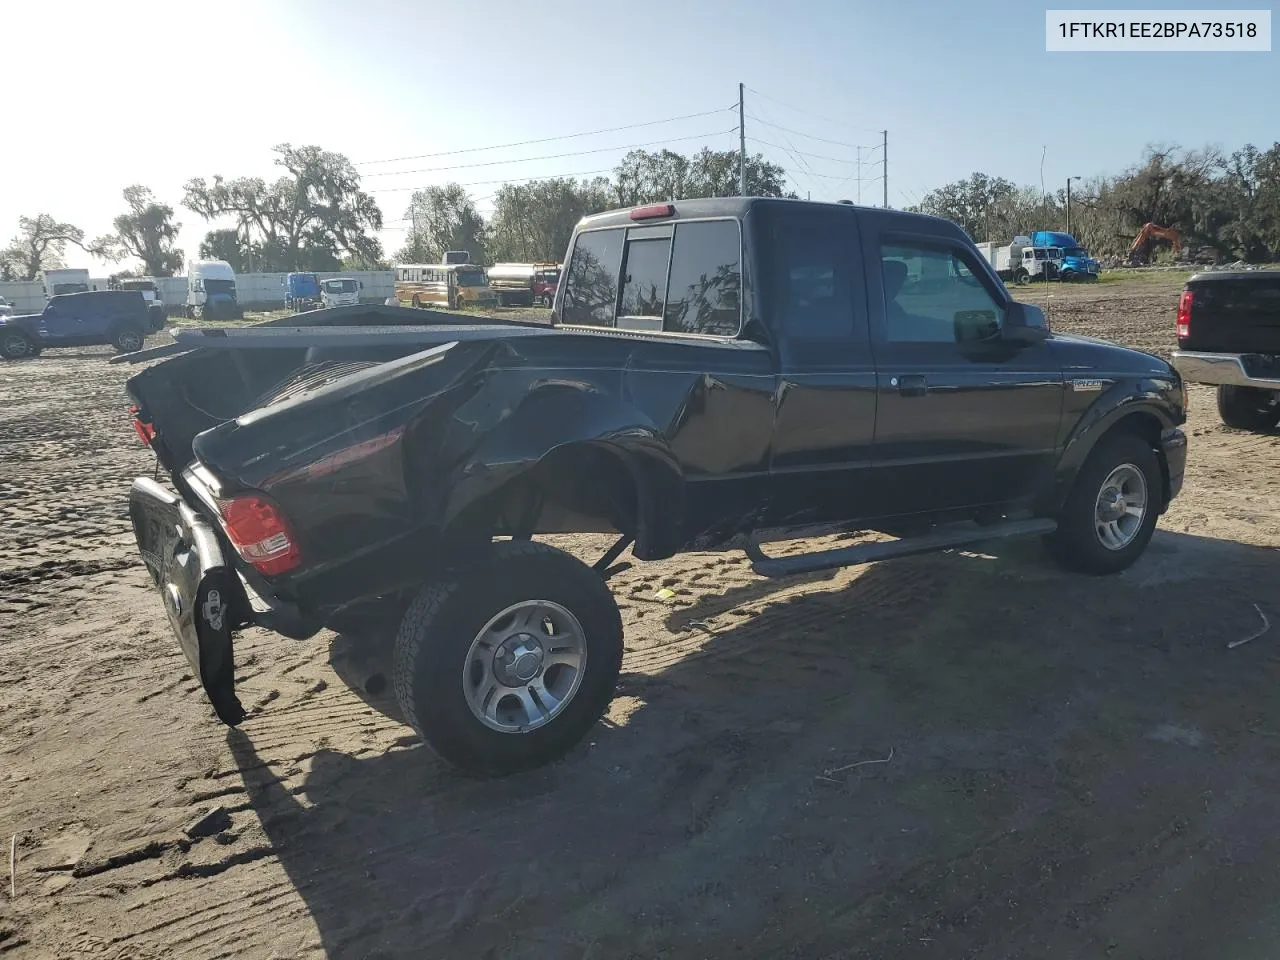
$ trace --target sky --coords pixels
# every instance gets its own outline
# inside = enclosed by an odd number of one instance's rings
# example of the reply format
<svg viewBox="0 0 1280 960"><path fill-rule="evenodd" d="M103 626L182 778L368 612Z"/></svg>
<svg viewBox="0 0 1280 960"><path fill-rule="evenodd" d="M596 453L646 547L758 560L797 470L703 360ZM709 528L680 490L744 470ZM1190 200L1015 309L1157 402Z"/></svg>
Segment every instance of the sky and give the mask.
<svg viewBox="0 0 1280 960"><path fill-rule="evenodd" d="M465 185L485 213L501 181L609 171L628 149L736 149L738 83L745 84L747 149L785 166L800 196L881 203L881 131L887 130L889 205L908 206L934 187L979 171L1039 187L1060 189L1068 176L1110 175L1136 163L1148 144L1268 146L1280 137L1271 102L1280 83L1280 53L1045 53L1045 12L1067 4L978 0L788 0L646 0L642 3L602 0L361 0L226 0L216 5L135 1L7 4L2 66L6 77L36 78L7 100L0 151L0 243L16 232L18 215L52 214L98 237L123 209L122 188L140 182L176 209L182 247L193 257L209 224L181 206L184 182L195 176L273 176L271 147L282 142L318 145L355 161L388 222L382 238L389 255L403 243L405 210L412 188L455 181ZM72 246L67 264L110 271ZM1204 9L1212 3L1166 3L1162 7Z"/></svg>

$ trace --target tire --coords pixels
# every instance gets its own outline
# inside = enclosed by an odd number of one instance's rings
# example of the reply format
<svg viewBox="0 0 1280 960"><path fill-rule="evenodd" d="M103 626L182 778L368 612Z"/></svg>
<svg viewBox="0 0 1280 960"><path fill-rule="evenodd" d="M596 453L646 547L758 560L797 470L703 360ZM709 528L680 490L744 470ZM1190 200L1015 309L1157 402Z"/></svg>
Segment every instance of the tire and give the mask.
<svg viewBox="0 0 1280 960"><path fill-rule="evenodd" d="M1030 281L1030 274L1026 269L1019 268L1014 275L1015 283L1018 285L1027 285Z"/></svg>
<svg viewBox="0 0 1280 960"><path fill-rule="evenodd" d="M1280 392L1248 387L1219 385L1217 389L1217 404L1220 417L1224 424L1234 428L1255 432L1266 432L1275 428L1280 421Z"/></svg>
<svg viewBox="0 0 1280 960"><path fill-rule="evenodd" d="M415 294L412 299L412 304L413 308L417 309L421 308L421 301L419 296Z"/></svg>
<svg viewBox="0 0 1280 960"><path fill-rule="evenodd" d="M19 330L4 330L0 335L0 356L7 360L17 360L33 358L39 354L39 348L30 336Z"/></svg>
<svg viewBox="0 0 1280 960"><path fill-rule="evenodd" d="M1104 575L1118 573L1133 564L1144 551L1150 540L1157 522L1163 495L1163 476L1156 454L1147 442L1135 434L1123 430L1105 435L1091 452L1078 473L1066 503L1058 518L1058 530L1044 539L1051 554L1064 568L1092 575ZM1135 524L1128 524L1124 514L1114 521L1118 526L1110 531L1103 529L1110 508L1119 509L1125 500L1132 506L1139 485L1143 496L1142 513ZM1125 534L1123 538L1110 536L1116 529ZM1118 502L1115 493L1123 494L1123 500Z"/></svg>
<svg viewBox="0 0 1280 960"><path fill-rule="evenodd" d="M396 636L392 682L404 717L443 760L474 775L501 776L543 765L560 757L578 743L604 712L614 693L623 652L621 619L617 606L603 579L592 569L560 550L532 541L496 542L481 570L424 588L409 605ZM543 665L541 643L549 621L553 633L569 643L556 651L571 660L574 643L582 654L577 665ZM514 609L512 616L529 615L537 619L522 633L507 614ZM516 692L550 716L537 720ZM493 653L478 643L487 629L493 639ZM519 679L527 672L533 673L528 682ZM504 668L501 653L510 654Z"/></svg>
<svg viewBox="0 0 1280 960"><path fill-rule="evenodd" d="M1068 270L1070 269L1060 272L1059 277L1060 281L1066 283L1072 282L1076 280L1076 274L1074 270Z"/></svg>
<svg viewBox="0 0 1280 960"><path fill-rule="evenodd" d="M117 329L112 337L111 344L117 353L131 353L142 349L145 341L145 333L132 326L126 326Z"/></svg>

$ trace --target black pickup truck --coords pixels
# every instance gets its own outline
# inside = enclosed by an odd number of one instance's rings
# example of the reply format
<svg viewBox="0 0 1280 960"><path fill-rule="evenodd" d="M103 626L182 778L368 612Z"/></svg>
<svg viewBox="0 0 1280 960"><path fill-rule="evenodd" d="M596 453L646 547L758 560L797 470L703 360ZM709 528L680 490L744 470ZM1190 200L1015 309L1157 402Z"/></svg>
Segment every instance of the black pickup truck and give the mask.
<svg viewBox="0 0 1280 960"><path fill-rule="evenodd" d="M1173 364L1187 381L1216 386L1220 418L1228 426L1259 432L1273 430L1280 421L1280 271L1247 270L1202 272L1189 278L1180 299L1176 320L1179 349L1173 354Z"/></svg>
<svg viewBox="0 0 1280 960"><path fill-rule="evenodd" d="M576 228L549 327L390 307L342 307L252 327L179 330L173 344L132 356L135 362L178 353L129 379L138 435L154 450L171 485L137 479L129 503L138 543L176 633L221 719L234 725L245 717L234 691L232 634L250 624L302 639L326 627L357 635L397 623L392 684L406 717L440 756L469 770L496 775L548 762L576 744L610 702L620 667L623 628L607 582L628 547L636 561L741 543L760 576L782 576L1014 536L1041 535L1057 559L1082 573L1111 574L1134 563L1182 481L1186 456L1184 384L1163 359L1104 343L1049 332L1039 309L1016 302L958 227L931 217L837 204L738 198L678 202L589 216ZM767 541L819 527L879 531L892 537L796 556L769 556ZM557 532L614 532L616 543L591 565L531 538Z"/></svg>

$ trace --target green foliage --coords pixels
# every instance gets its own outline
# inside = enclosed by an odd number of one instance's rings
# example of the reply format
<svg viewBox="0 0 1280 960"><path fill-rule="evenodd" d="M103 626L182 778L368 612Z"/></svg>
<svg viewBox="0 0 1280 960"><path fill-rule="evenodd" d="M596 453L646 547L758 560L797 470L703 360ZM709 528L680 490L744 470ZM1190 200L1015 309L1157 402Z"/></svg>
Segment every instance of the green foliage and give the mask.
<svg viewBox="0 0 1280 960"><path fill-rule="evenodd" d="M242 245L240 258L256 271L339 270L344 257L361 257L365 263L381 260L381 244L372 234L382 228L382 215L371 195L360 189L360 176L346 157L314 146L295 147L286 143L273 148L278 155L274 162L287 173L269 184L261 178L245 177L228 180L216 175L211 183L196 177L186 183L183 204L207 220L234 217Z"/></svg>
<svg viewBox="0 0 1280 960"><path fill-rule="evenodd" d="M1142 226L1149 222L1176 229L1184 238L1186 252L1210 259L1241 259L1253 262L1280 260L1280 146L1279 142L1264 152L1249 144L1227 157L1215 149L1185 150L1172 146L1150 146L1139 164L1115 176L1095 178L1072 190L1071 231L1094 255L1123 255ZM1038 229L1062 229L1067 226L1064 188L1042 197L1037 187L1017 188L1008 181L979 173L932 191L923 198L918 210L954 220L976 240L1004 241Z"/></svg>
<svg viewBox="0 0 1280 960"><path fill-rule="evenodd" d="M465 250L470 252L472 263L486 263L487 236L485 223L471 198L461 186L455 183L441 187L433 186L414 192L405 216L412 223L405 247L395 255L398 262L419 263L440 263L446 250Z"/></svg>
<svg viewBox="0 0 1280 960"><path fill-rule="evenodd" d="M143 261L143 275L155 277L173 276L183 265L183 252L176 244L180 224L173 222L174 211L171 206L157 202L149 189L138 184L124 188L123 196L129 210L112 221L116 233L102 236L92 244L93 251L105 259L118 262L131 256Z"/></svg>
<svg viewBox="0 0 1280 960"><path fill-rule="evenodd" d="M607 180L599 178L594 180L548 179L521 185L503 185L494 197L494 212L489 221L489 250L494 262L557 262L564 256L575 224L584 216L607 209L613 205Z"/></svg>

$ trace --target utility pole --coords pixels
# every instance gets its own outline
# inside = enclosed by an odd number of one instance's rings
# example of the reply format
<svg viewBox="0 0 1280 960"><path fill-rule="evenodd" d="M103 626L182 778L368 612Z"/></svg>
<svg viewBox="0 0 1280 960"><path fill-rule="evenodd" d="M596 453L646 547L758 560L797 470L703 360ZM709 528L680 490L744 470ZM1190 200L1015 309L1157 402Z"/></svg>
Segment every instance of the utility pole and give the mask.
<svg viewBox="0 0 1280 960"><path fill-rule="evenodd" d="M746 196L746 173L745 168L746 158L744 112L744 84L739 82L739 125L740 141L739 164L739 196Z"/></svg>
<svg viewBox="0 0 1280 960"><path fill-rule="evenodd" d="M889 206L888 197L887 162L887 129L882 132L882 175L883 197L883 207L887 210Z"/></svg>
<svg viewBox="0 0 1280 960"><path fill-rule="evenodd" d="M861 167L862 162L861 157L861 146L857 146L857 201L860 206L862 201L861 192L861 184L862 182Z"/></svg>
<svg viewBox="0 0 1280 960"><path fill-rule="evenodd" d="M1068 177L1066 183L1066 233L1071 234L1071 181L1082 179L1078 175L1073 177Z"/></svg>

